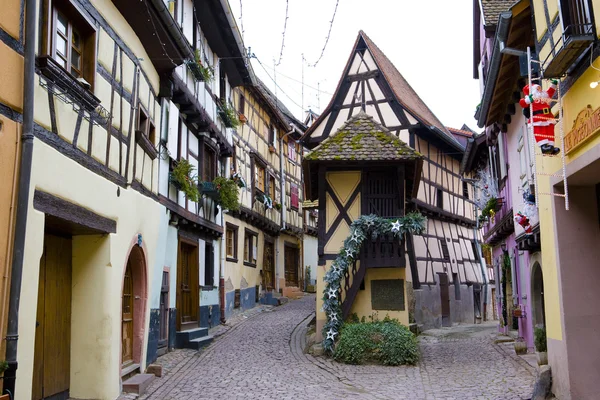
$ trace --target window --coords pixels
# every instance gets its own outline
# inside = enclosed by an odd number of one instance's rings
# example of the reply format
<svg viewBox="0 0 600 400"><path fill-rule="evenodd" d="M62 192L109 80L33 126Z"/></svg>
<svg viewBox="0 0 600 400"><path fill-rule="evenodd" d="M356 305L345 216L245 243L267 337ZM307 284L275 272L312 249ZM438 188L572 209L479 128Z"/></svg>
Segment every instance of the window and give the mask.
<svg viewBox="0 0 600 400"><path fill-rule="evenodd" d="M136 142L142 149L153 161L157 156L157 151L155 147L155 134L156 136L155 126L148 116L148 114L140 104L138 111L135 135Z"/></svg>
<svg viewBox="0 0 600 400"><path fill-rule="evenodd" d="M256 182L256 188L264 193L266 192L265 185L265 169L262 165L256 164L255 166Z"/></svg>
<svg viewBox="0 0 600 400"><path fill-rule="evenodd" d="M400 207L398 187L397 181L399 177L390 169L379 171L371 171L367 172L363 185L362 202L362 215L374 214L383 217L392 217L401 215L402 211Z"/></svg>
<svg viewBox="0 0 600 400"><path fill-rule="evenodd" d="M563 28L565 31L565 35L583 35L591 33L592 23L589 0L560 0L559 2L561 19Z"/></svg>
<svg viewBox="0 0 600 400"><path fill-rule="evenodd" d="M463 195L465 199L469 199L469 194L468 183L463 181L462 183L463 189Z"/></svg>
<svg viewBox="0 0 600 400"><path fill-rule="evenodd" d="M455 300L461 300L460 285L459 279L457 273L453 273L453 281L455 292Z"/></svg>
<svg viewBox="0 0 600 400"><path fill-rule="evenodd" d="M450 256L447 243L446 243L445 239L439 239L440 244L442 252L443 259L446 261L450 261Z"/></svg>
<svg viewBox="0 0 600 400"><path fill-rule="evenodd" d="M441 188L437 188L437 197L436 199L438 208L443 209L444 206L443 201L443 191Z"/></svg>
<svg viewBox="0 0 600 400"><path fill-rule="evenodd" d="M233 146L233 150L232 154L231 165L230 167L232 172L237 172L237 148L234 144Z"/></svg>
<svg viewBox="0 0 600 400"><path fill-rule="evenodd" d="M296 161L296 153L295 142L292 140L288 140L288 158L292 161Z"/></svg>
<svg viewBox="0 0 600 400"><path fill-rule="evenodd" d="M226 105L226 81L225 70L223 60L219 60L219 97L222 105Z"/></svg>
<svg viewBox="0 0 600 400"><path fill-rule="evenodd" d="M252 267L256 267L257 259L258 234L255 232L247 229L245 230L244 247L244 265L250 266Z"/></svg>
<svg viewBox="0 0 600 400"><path fill-rule="evenodd" d="M298 185L294 184L295 183L290 183L290 191L291 203L291 207L297 210L299 207L299 194Z"/></svg>
<svg viewBox="0 0 600 400"><path fill-rule="evenodd" d="M245 99L242 93L240 91L239 95L238 110L238 112L241 114L245 114Z"/></svg>
<svg viewBox="0 0 600 400"><path fill-rule="evenodd" d="M237 262L237 254L238 232L238 227L232 224L226 223L226 256L228 261Z"/></svg>
<svg viewBox="0 0 600 400"><path fill-rule="evenodd" d="M206 243L205 252L205 279L204 286L214 287L214 247L210 244Z"/></svg>
<svg viewBox="0 0 600 400"><path fill-rule="evenodd" d="M269 195L273 201L274 200L276 199L276 187L275 178L272 176L270 176L269 179Z"/></svg>
<svg viewBox="0 0 600 400"><path fill-rule="evenodd" d="M269 142L267 142L271 145L274 145L275 143L275 128L271 125L269 128Z"/></svg>
<svg viewBox="0 0 600 400"><path fill-rule="evenodd" d="M475 241L473 240L471 240L472 250L473 250L474 258L475 260L479 261L479 254L477 249L477 245Z"/></svg>
<svg viewBox="0 0 600 400"><path fill-rule="evenodd" d="M214 150L209 146L205 144L204 146L203 163L202 180L205 182L211 182L215 179L216 175L216 154Z"/></svg>
<svg viewBox="0 0 600 400"><path fill-rule="evenodd" d="M498 136L497 150L498 152L498 163L499 179L504 179L507 174L507 167L505 159L505 136L504 138L505 133L501 131Z"/></svg>
<svg viewBox="0 0 600 400"><path fill-rule="evenodd" d="M46 4L50 3L46 28L44 34L46 39L43 43L44 53L48 55L74 78L85 84L89 85L89 89L93 91L93 84L95 75L96 33L94 26L86 20L73 5L68 2L59 2L60 6L53 1Z"/></svg>

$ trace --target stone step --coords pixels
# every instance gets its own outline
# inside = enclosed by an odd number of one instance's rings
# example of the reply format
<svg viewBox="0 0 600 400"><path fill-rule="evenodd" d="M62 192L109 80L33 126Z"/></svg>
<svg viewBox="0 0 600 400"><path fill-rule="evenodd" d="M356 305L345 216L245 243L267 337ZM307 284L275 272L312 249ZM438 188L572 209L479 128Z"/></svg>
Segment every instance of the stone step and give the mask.
<svg viewBox="0 0 600 400"><path fill-rule="evenodd" d="M204 347L208 346L213 340L213 335L209 335L207 336L191 340L185 345L185 348L193 349L195 350L199 350Z"/></svg>
<svg viewBox="0 0 600 400"><path fill-rule="evenodd" d="M150 384L155 378L155 374L139 374L130 378L123 383L123 392L128 393L134 393L140 395L144 394L147 388Z"/></svg>
<svg viewBox="0 0 600 400"><path fill-rule="evenodd" d="M176 347L185 347L186 343L199 338L208 336L208 328L197 328L189 330L176 332Z"/></svg>

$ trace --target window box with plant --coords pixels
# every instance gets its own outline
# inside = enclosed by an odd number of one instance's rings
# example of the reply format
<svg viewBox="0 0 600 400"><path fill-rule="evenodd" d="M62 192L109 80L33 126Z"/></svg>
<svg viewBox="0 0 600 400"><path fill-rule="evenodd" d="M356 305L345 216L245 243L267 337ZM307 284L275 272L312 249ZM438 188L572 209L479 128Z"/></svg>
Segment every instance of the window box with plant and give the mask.
<svg viewBox="0 0 600 400"><path fill-rule="evenodd" d="M189 163L189 161L185 159L181 159L175 163L170 174L170 181L178 190L182 191L189 200L194 202L198 202L200 194L198 188L197 175L195 175L195 167Z"/></svg>
<svg viewBox="0 0 600 400"><path fill-rule="evenodd" d="M219 176L220 177L216 177L213 183L219 195L217 202L221 207L222 209L232 211L238 211L240 206L239 201L239 191L238 184L234 180Z"/></svg>
<svg viewBox="0 0 600 400"><path fill-rule="evenodd" d="M203 66L202 60L199 49L196 49L195 52L194 60L187 60L186 63L188 67L194 76L198 81L202 81L208 83L212 82L214 78L214 69L209 65Z"/></svg>
<svg viewBox="0 0 600 400"><path fill-rule="evenodd" d="M239 115L235 109L230 105L225 102L221 102L217 101L218 113L225 126L231 128L235 128L239 127L240 122Z"/></svg>

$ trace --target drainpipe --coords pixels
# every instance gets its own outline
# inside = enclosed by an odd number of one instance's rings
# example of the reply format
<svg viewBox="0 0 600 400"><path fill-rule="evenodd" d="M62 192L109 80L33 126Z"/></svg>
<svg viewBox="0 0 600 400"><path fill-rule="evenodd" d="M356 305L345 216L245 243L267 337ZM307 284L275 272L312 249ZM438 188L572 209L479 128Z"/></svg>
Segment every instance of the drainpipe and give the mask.
<svg viewBox="0 0 600 400"><path fill-rule="evenodd" d="M226 323L225 312L225 299L224 276L224 271L226 255L226 251L225 247L226 243L226 226L224 218L224 213L222 208L221 211L221 226L224 232L220 239L220 252L219 275L219 288L220 310L220 323ZM229 171L230 165L230 160L226 158L225 165L225 171Z"/></svg>
<svg viewBox="0 0 600 400"><path fill-rule="evenodd" d="M4 392L15 398L15 391L16 371L18 366L17 359L17 351L19 308L24 255L27 217L31 175L33 150L34 106L35 51L36 25L36 0L25 0L25 32L24 63L23 116L21 156L18 187L18 191L12 266L6 341L6 359L8 367L4 374Z"/></svg>

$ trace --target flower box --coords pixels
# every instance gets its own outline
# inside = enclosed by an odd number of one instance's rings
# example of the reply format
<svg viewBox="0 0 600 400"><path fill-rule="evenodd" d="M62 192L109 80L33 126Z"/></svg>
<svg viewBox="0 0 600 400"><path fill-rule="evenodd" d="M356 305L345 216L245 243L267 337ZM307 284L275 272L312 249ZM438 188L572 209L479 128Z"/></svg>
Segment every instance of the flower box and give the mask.
<svg viewBox="0 0 600 400"><path fill-rule="evenodd" d="M200 184L201 194L205 195L205 196L214 200L218 200L220 196L219 191L216 185L212 182L200 182Z"/></svg>
<svg viewBox="0 0 600 400"><path fill-rule="evenodd" d="M247 119L245 115L241 113L239 115L239 121L243 124L247 122Z"/></svg>

